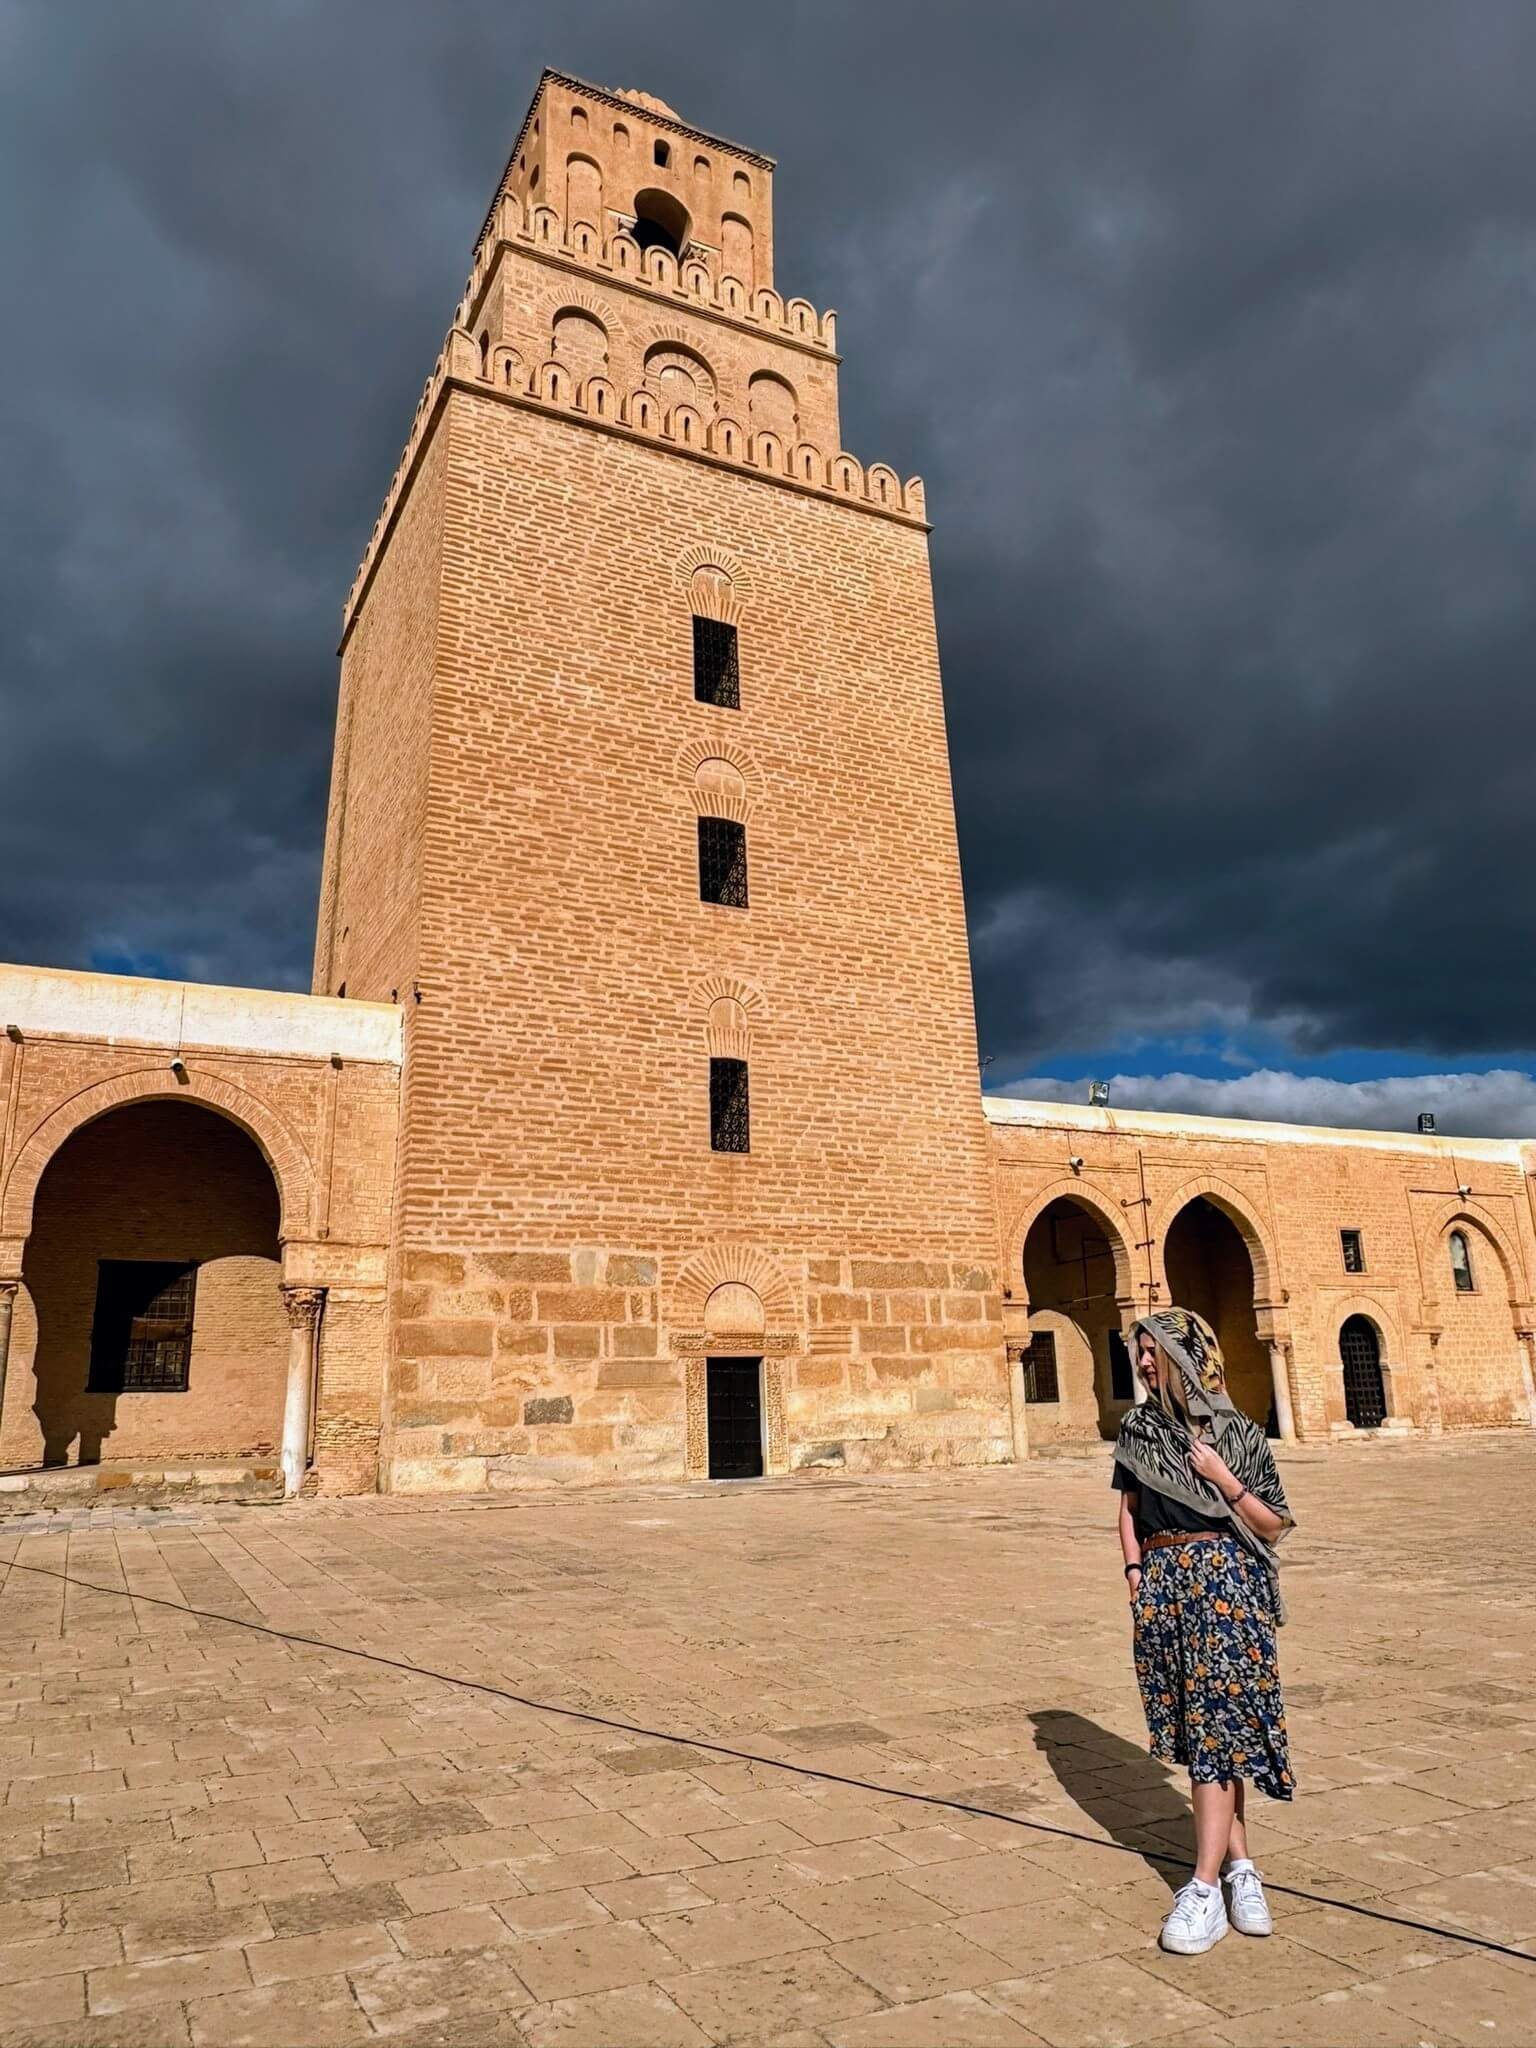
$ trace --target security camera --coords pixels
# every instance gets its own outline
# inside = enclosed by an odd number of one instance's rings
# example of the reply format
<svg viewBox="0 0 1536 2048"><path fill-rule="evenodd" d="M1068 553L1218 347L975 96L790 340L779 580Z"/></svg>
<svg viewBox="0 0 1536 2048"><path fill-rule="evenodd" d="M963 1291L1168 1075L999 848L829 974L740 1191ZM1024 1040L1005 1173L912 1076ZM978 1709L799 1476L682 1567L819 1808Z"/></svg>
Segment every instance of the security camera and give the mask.
<svg viewBox="0 0 1536 2048"><path fill-rule="evenodd" d="M179 1077L186 1074L186 1066L184 1060L178 1055L172 1058L170 1062L170 1070Z"/></svg>
<svg viewBox="0 0 1536 2048"><path fill-rule="evenodd" d="M1085 1162L1083 1157L1079 1155L1073 1155L1068 1159L1068 1164L1073 1173L1080 1174L1084 1168Z"/></svg>

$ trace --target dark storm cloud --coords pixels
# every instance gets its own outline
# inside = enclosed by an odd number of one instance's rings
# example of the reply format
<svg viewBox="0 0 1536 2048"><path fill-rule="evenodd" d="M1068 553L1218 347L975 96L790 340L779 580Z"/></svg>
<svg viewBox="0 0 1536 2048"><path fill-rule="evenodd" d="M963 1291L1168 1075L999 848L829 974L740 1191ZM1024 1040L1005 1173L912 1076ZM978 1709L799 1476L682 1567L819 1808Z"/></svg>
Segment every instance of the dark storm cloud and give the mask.
<svg viewBox="0 0 1536 2048"><path fill-rule="evenodd" d="M0 954L70 964L135 962L233 982L305 983L334 699L336 613L466 270L471 240L542 63L657 92L694 120L777 155L779 284L841 310L846 444L927 478L983 1043L1005 1069L1102 1044L1259 1034L1304 1059L1343 1044L1464 1057L1530 1044L1536 995L1527 886L1533 710L1536 159L1528 144L1536 11L1375 0L1329 11L1265 5L652 5L184 4L0 4L0 221L9 294L0 502L6 717L0 845Z"/></svg>

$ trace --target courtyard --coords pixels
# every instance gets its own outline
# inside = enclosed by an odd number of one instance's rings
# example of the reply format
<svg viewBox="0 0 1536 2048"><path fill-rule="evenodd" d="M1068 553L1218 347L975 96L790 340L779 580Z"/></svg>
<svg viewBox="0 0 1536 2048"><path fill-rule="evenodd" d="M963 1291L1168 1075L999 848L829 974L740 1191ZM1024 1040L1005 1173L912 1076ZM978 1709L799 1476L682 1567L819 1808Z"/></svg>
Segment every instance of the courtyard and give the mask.
<svg viewBox="0 0 1536 2048"><path fill-rule="evenodd" d="M1278 1934L1184 1960L1155 1948L1158 1920L1188 1868L1179 1788L1145 1756L1103 1454L952 1474L539 1495L316 1501L282 1507L82 1508L3 1521L5 1860L0 1876L0 2041L22 2044L495 2044L495 2048L770 2042L778 2048L1239 2043L1255 2048L1536 2041L1536 1959L1536 1912L1536 1437L1506 1434L1280 1455L1300 1529L1287 1547L1290 1626L1281 1638L1301 1796L1287 1809L1256 1801L1257 1857L1270 1881Z"/></svg>

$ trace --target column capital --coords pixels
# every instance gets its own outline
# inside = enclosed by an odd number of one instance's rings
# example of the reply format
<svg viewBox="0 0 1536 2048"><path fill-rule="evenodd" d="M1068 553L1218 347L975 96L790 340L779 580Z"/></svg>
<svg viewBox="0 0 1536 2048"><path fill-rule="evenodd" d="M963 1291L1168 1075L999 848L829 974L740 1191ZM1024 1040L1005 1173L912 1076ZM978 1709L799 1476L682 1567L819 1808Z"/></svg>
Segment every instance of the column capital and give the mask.
<svg viewBox="0 0 1536 2048"><path fill-rule="evenodd" d="M19 1276L0 1276L0 1300L13 1300L16 1293L23 1283Z"/></svg>
<svg viewBox="0 0 1536 2048"><path fill-rule="evenodd" d="M325 1299L326 1290L321 1287L283 1285L279 1290L290 1327L296 1330L313 1329Z"/></svg>

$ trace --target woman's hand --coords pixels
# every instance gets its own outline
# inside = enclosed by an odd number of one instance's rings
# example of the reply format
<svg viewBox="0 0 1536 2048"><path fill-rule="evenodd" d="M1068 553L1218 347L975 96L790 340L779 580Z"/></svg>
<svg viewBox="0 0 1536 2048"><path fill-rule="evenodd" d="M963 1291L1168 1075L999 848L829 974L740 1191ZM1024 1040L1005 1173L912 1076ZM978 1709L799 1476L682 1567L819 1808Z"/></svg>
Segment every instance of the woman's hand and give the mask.
<svg viewBox="0 0 1536 2048"><path fill-rule="evenodd" d="M1141 1568L1137 1566L1132 1570L1127 1570L1125 1577L1129 1603L1134 1606L1140 1591L1142 1576Z"/></svg>
<svg viewBox="0 0 1536 2048"><path fill-rule="evenodd" d="M1192 1442L1189 1455L1191 1465L1196 1474L1214 1484L1224 1496L1239 1485L1230 1469L1216 1451L1208 1444L1197 1439Z"/></svg>

